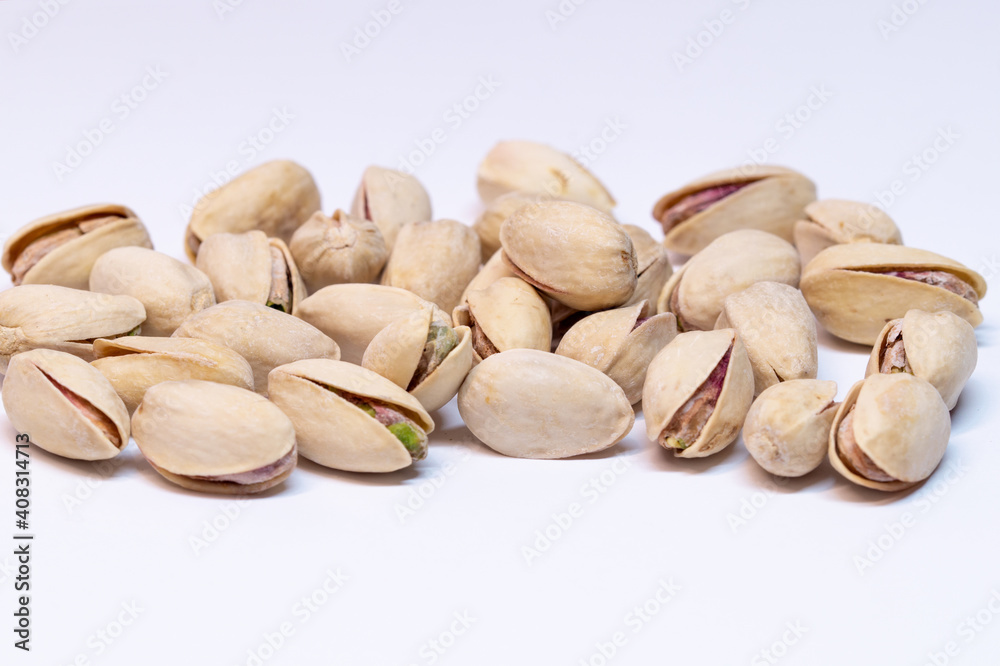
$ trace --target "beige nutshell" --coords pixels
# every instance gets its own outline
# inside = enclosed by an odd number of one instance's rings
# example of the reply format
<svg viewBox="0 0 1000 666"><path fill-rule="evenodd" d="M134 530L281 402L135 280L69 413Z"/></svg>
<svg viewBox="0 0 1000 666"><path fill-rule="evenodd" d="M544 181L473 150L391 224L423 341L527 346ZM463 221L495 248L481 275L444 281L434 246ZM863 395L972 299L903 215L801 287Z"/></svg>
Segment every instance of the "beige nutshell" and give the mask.
<svg viewBox="0 0 1000 666"><path fill-rule="evenodd" d="M872 242L888 244L903 244L900 231L892 219L881 209L871 204L837 199L827 199L812 202L806 206L804 218L796 222L793 231L794 242L799 252L804 266L821 251L833 245L861 242Z"/></svg>
<svg viewBox="0 0 1000 666"><path fill-rule="evenodd" d="M581 362L547 352L527 349L516 349L492 355L472 369L459 391L458 406L462 418L471 432L491 449L508 456L523 458L551 459L564 458L604 450L614 445L629 433L634 422L634 412L623 390L603 373Z"/></svg>
<svg viewBox="0 0 1000 666"><path fill-rule="evenodd" d="M189 259L194 263L202 242L212 234L224 232L237 233L258 229L270 237L276 237L287 243L295 230L315 212L321 208L320 194L312 175L301 165L289 160L275 160L259 165L205 196L196 204L187 228L185 246Z"/></svg>
<svg viewBox="0 0 1000 666"><path fill-rule="evenodd" d="M370 165L363 173L361 182L355 193L350 213L353 217L371 221L377 226L382 235L388 252L392 253L399 230L406 224L432 219L432 210L429 196L420 182L413 176L402 172Z"/></svg>
<svg viewBox="0 0 1000 666"><path fill-rule="evenodd" d="M330 217L319 210L295 232L290 243L290 248L309 290L315 291L332 284L359 282L372 282L377 278L388 257L388 251L384 238L376 225L371 221L350 215L338 209Z"/></svg>
<svg viewBox="0 0 1000 666"><path fill-rule="evenodd" d="M503 259L502 249L496 251L481 268L465 289L460 297L459 304L452 312L453 321L457 321L456 316L457 310L467 304L467 297L470 292L485 289L501 278L508 277L516 277L515 273Z"/></svg>
<svg viewBox="0 0 1000 666"><path fill-rule="evenodd" d="M197 268L207 275L213 287L216 303L232 300L244 300L268 306L290 314L294 313L299 304L306 296L306 288L295 259L284 241L277 238L268 238L262 230L253 230L237 234L219 233L208 237L200 246L196 263Z"/></svg>
<svg viewBox="0 0 1000 666"><path fill-rule="evenodd" d="M741 229L756 229L774 234L788 242L792 242L794 222L803 218L805 206L816 199L816 188L814 183L802 174L784 167L767 165L748 165L712 173L662 197L654 206L653 218L661 223L665 234L664 245L670 250L685 254L695 254L724 234Z"/></svg>
<svg viewBox="0 0 1000 666"><path fill-rule="evenodd" d="M471 345L475 364L498 352L521 348L551 351L552 325L548 306L534 288L518 277L500 278L484 289L470 292L466 297L467 303L455 310L455 323L470 327Z"/></svg>
<svg viewBox="0 0 1000 666"><path fill-rule="evenodd" d="M715 328L734 328L745 346L754 373L755 395L778 382L796 379L815 379L817 375L818 354L816 322L800 290L786 284L766 281L756 283L744 290L728 296L723 303L723 309L716 322Z"/></svg>
<svg viewBox="0 0 1000 666"><path fill-rule="evenodd" d="M129 413L133 413L150 387L165 381L196 379L231 385L254 391L253 371L248 362L233 350L209 341L190 338L173 338L131 336L112 340L97 340L94 344L95 359L91 364L101 372L122 399Z"/></svg>
<svg viewBox="0 0 1000 666"><path fill-rule="evenodd" d="M441 220L417 222L406 225L400 229L395 245L383 272L381 281L383 285L407 289L420 297L437 305L446 312L450 312L459 304L462 293L478 272L481 261L481 250L478 236L471 228L454 220Z"/></svg>
<svg viewBox="0 0 1000 666"><path fill-rule="evenodd" d="M189 316L216 304L211 280L203 272L168 255L141 247L123 247L108 251L95 262L89 281L91 292L130 296L142 302L146 312L146 318L142 331L145 336L169 336Z"/></svg>
<svg viewBox="0 0 1000 666"><path fill-rule="evenodd" d="M909 310L916 309L928 312L949 311L968 321L974 328L984 321L978 303L986 294L987 284L981 275L958 262L932 252L899 245L872 243L855 243L832 246L821 252L804 268L800 285L807 302L822 326L833 335L849 341L872 346L887 321L903 317Z"/></svg>
<svg viewBox="0 0 1000 666"><path fill-rule="evenodd" d="M317 358L340 359L340 349L338 343L313 326L293 316L259 304L246 301L233 300L216 305L191 316L174 332L173 337L202 339L230 348L245 359L252 367L255 389L258 393L266 395L268 373L275 367L302 359Z"/></svg>
<svg viewBox="0 0 1000 666"><path fill-rule="evenodd" d="M835 402L837 387L836 382L813 379L792 379L768 387L753 402L745 420L742 435L747 449L756 462L769 473L785 477L800 477L816 469L826 457L830 432L838 403Z"/></svg>
<svg viewBox="0 0 1000 666"><path fill-rule="evenodd" d="M271 399L293 422L301 456L324 466L351 472L390 472L407 467L426 456L428 436L434 429L434 422L416 398L392 382L372 371L350 363L316 359L300 361L276 368L269 375L269 392Z"/></svg>
<svg viewBox="0 0 1000 666"><path fill-rule="evenodd" d="M153 247L147 230L136 214L127 207L113 204L99 204L81 207L40 218L24 226L9 237L3 246L2 267L11 275L13 284L49 284L78 289L87 289L89 276L95 261L108 250L123 246Z"/></svg>
<svg viewBox="0 0 1000 666"><path fill-rule="evenodd" d="M873 374L907 372L927 381L937 389L949 410L954 408L961 392L976 366L978 355L976 336L971 324L952 312L929 313L919 310L909 310L903 318L888 321L874 344L865 377Z"/></svg>
<svg viewBox="0 0 1000 666"><path fill-rule="evenodd" d="M733 329L720 329L711 331L693 331L679 334L659 352L649 365L643 389L643 405L647 437L680 457L704 457L721 451L736 439L753 399L753 374L744 346Z"/></svg>
<svg viewBox="0 0 1000 666"><path fill-rule="evenodd" d="M146 460L164 478L180 486L201 492L242 495L262 492L283 482L292 472L297 462L294 429L291 422L279 408L258 394L238 387L200 380L165 381L150 388L132 418L133 437Z"/></svg>
<svg viewBox="0 0 1000 666"><path fill-rule="evenodd" d="M632 296L637 286L637 260L631 239L623 227L608 215L588 206L572 202L554 201L534 204L520 209L503 224L500 235L505 260L518 276L559 302L577 310L593 311L615 307L626 303Z"/></svg>
<svg viewBox="0 0 1000 666"><path fill-rule="evenodd" d="M37 348L47 348L70 353L87 361L93 360L93 341L99 338L112 338L138 333L146 315L142 302L130 296L101 294L53 285L22 285L0 292L0 372L5 372L11 355Z"/></svg>
<svg viewBox="0 0 1000 666"><path fill-rule="evenodd" d="M631 238L637 259L637 286L632 296L624 305L632 305L645 299L655 306L664 285L673 273L666 248L661 243L654 240L648 232L640 227L626 224L621 226Z"/></svg>
<svg viewBox="0 0 1000 666"><path fill-rule="evenodd" d="M677 335L676 320L673 314L652 314L647 300L633 305L592 314L575 323L562 338L554 353L580 361L603 372L623 389L630 403L634 404L642 400L642 390L648 366L657 353Z"/></svg>
<svg viewBox="0 0 1000 666"><path fill-rule="evenodd" d="M2 387L2 399L6 413L14 429L29 436L31 442L49 452L68 458L83 460L102 460L117 456L128 444L130 433L128 412L109 382L90 364L71 354L45 349L36 349L19 354L11 359Z"/></svg>
<svg viewBox="0 0 1000 666"><path fill-rule="evenodd" d="M486 205L485 209L473 224L473 228L480 238L482 253L482 261L487 262L501 247L499 234L503 222L519 209L527 205L551 198L543 194L535 194L517 191L512 191L495 198Z"/></svg>
<svg viewBox="0 0 1000 666"><path fill-rule="evenodd" d="M897 491L911 487L930 476L942 459L950 437L950 420L948 410L936 389L926 381L906 373L873 374L852 387L838 409L831 428L828 443L828 456L833 467L847 479L859 485L882 491Z"/></svg>
<svg viewBox="0 0 1000 666"><path fill-rule="evenodd" d="M746 228L720 236L692 258L667 281L660 293L657 304L657 312L673 312L677 317L679 331L711 330L722 311L725 300L729 295L740 292L758 282L771 281L797 287L799 283L800 265L797 251L791 244L770 233Z"/></svg>

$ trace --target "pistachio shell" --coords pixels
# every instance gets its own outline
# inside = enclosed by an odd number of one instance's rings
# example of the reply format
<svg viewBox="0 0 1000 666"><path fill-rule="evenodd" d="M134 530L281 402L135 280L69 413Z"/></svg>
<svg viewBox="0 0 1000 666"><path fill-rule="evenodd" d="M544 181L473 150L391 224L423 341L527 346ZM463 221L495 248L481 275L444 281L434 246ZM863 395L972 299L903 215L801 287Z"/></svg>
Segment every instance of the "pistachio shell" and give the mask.
<svg viewBox="0 0 1000 666"><path fill-rule="evenodd" d="M805 218L796 222L793 231L795 244L800 253L802 264L805 265L821 251L832 245L860 242L872 242L892 244L902 244L902 238L898 228L890 217L881 209L871 204L837 199L827 199L812 202L805 207Z"/></svg>
<svg viewBox="0 0 1000 666"><path fill-rule="evenodd" d="M622 389L604 374L573 359L537 350L517 349L492 355L472 369L458 393L458 407L464 421L474 435L495 451L513 457L550 459L563 458L604 450L624 438L630 431L634 422L634 413Z"/></svg>
<svg viewBox="0 0 1000 666"><path fill-rule="evenodd" d="M370 165L364 172L352 204L351 216L371 221L377 226L383 237L388 252L392 253L399 230L406 224L432 219L432 211L429 197L425 189L415 177L401 172Z"/></svg>
<svg viewBox="0 0 1000 666"><path fill-rule="evenodd" d="M338 209L329 217L319 210L297 230L291 240L290 247L309 290L314 291L329 285L350 282L371 282L377 278L389 255L385 241L377 226L371 221L350 215Z"/></svg>
<svg viewBox="0 0 1000 666"><path fill-rule="evenodd" d="M499 279L506 277L516 277L515 273L503 259L502 249L496 251L483 266L466 287L455 310L452 311L453 320L457 321L455 313L460 308L467 303L467 297L470 292L486 288Z"/></svg>
<svg viewBox="0 0 1000 666"><path fill-rule="evenodd" d="M244 300L264 305L269 303L275 293L283 293L285 300L290 300L292 315L306 294L306 288L297 264L288 247L281 239L268 237L262 230L252 230L241 233L218 233L206 238L199 248L196 266L209 277L214 290L215 300L220 303L231 300ZM275 284L275 263L273 251L280 253L283 265L277 272L285 275L284 284Z"/></svg>
<svg viewBox="0 0 1000 666"><path fill-rule="evenodd" d="M115 457L127 446L130 434L128 414L122 402L106 379L85 361L67 353L45 349L36 349L19 354L11 359L2 387L2 401L11 424L18 432L28 434L32 443L50 452L64 457L83 460L100 460Z"/></svg>
<svg viewBox="0 0 1000 666"><path fill-rule="evenodd" d="M630 235L636 255L637 263L637 286L632 296L624 305L632 305L643 300L647 300L654 305L664 285L673 273L666 249L662 244L653 239L647 231L634 225L625 224L621 227Z"/></svg>
<svg viewBox="0 0 1000 666"><path fill-rule="evenodd" d="M485 352L492 346L498 352L522 348L550 351L552 328L548 307L535 290L520 278L512 277L499 279L486 288L468 293L468 306L457 310L456 323L469 326L473 335L472 345L475 362L480 362L490 354Z"/></svg>
<svg viewBox="0 0 1000 666"><path fill-rule="evenodd" d="M482 251L482 261L486 262L490 257L494 256L501 246L499 234L503 222L519 209L525 206L547 199L545 195L534 194L516 191L512 191L502 195L489 202L483 212L477 219L473 226L480 239Z"/></svg>

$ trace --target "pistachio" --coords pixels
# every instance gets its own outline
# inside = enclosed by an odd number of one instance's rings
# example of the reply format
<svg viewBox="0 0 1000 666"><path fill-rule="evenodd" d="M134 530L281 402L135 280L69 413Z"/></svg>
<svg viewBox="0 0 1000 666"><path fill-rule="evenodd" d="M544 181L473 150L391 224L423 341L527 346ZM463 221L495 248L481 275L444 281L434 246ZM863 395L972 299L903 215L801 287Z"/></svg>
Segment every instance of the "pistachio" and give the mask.
<svg viewBox="0 0 1000 666"><path fill-rule="evenodd" d="M332 284L356 282L371 282L377 278L389 255L385 241L377 226L371 221L349 215L341 210L336 210L331 217L319 210L295 232L289 245L310 292Z"/></svg>
<svg viewBox="0 0 1000 666"><path fill-rule="evenodd" d="M796 222L793 231L795 244L800 253L802 264L805 265L821 251L833 245L861 242L872 242L890 244L902 244L902 239L899 230L891 218L883 211L874 205L851 201L834 199L829 199L812 202L806 206L804 218Z"/></svg>
<svg viewBox="0 0 1000 666"><path fill-rule="evenodd" d="M485 209L475 222L473 228L479 236L482 250L482 260L485 264L500 248L500 229L504 221L520 208L550 198L542 194L535 194L517 191L512 191L499 196L488 203Z"/></svg>
<svg viewBox="0 0 1000 666"><path fill-rule="evenodd" d="M471 344L476 364L494 353L521 348L550 351L552 328L548 307L535 290L520 278L510 277L497 280L484 289L470 292L467 297L467 305L456 309L456 323L468 326L471 330Z"/></svg>
<svg viewBox="0 0 1000 666"><path fill-rule="evenodd" d="M487 288L494 282L503 277L516 277L514 272L503 259L502 249L496 251L468 284L460 297L459 304L452 312L452 319L457 322L456 315L458 309L467 304L467 297L470 292Z"/></svg>
<svg viewBox="0 0 1000 666"><path fill-rule="evenodd" d="M185 380L163 382L149 388L132 418L133 435L142 454L154 469L167 480L186 488L203 492L226 494L250 494L264 491L284 481L292 473L297 461L294 430L291 422L280 409L263 397L245 389L209 381Z"/></svg>
<svg viewBox="0 0 1000 666"><path fill-rule="evenodd" d="M371 221L377 226L382 235L388 252L392 253L399 230L408 223L423 221L432 219L432 211L429 197L425 189L414 176L397 171L370 165L364 172L352 204L351 213L353 217Z"/></svg>
<svg viewBox="0 0 1000 666"><path fill-rule="evenodd" d="M491 449L511 457L550 459L563 458L604 450L614 445L628 434L634 422L634 413L623 390L603 373L585 364L566 357L532 349L515 349L490 356L471 370L458 394L458 409L469 430Z"/></svg>
<svg viewBox="0 0 1000 666"><path fill-rule="evenodd" d="M115 457L127 446L130 434L128 414L123 403L107 380L85 361L67 353L45 349L35 349L17 355L10 360L2 386L2 401L11 424L17 431L28 434L34 444L50 452L64 457L83 460L101 460Z"/></svg>
<svg viewBox="0 0 1000 666"><path fill-rule="evenodd" d="M637 263L637 286L632 296L624 305L633 305L643 300L647 300L654 305L664 285L673 273L666 249L662 244L654 240L647 231L637 226L625 224L621 227L630 235L636 255Z"/></svg>

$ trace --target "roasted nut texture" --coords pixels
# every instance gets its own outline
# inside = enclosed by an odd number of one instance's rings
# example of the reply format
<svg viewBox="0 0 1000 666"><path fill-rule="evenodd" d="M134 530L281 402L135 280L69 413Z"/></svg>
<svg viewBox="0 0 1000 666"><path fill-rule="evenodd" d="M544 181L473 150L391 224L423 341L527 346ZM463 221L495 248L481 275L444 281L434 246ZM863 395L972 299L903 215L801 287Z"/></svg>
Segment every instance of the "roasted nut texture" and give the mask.
<svg viewBox="0 0 1000 666"><path fill-rule="evenodd" d="M471 342L475 363L493 354L517 348L551 351L552 326L548 306L534 288L519 278L510 277L497 280L484 289L470 292L467 296L467 305L456 309L456 324L467 325L471 330Z"/></svg>
<svg viewBox="0 0 1000 666"><path fill-rule="evenodd" d="M835 199L827 199L813 202L805 206L805 217L795 223L793 234L795 244L800 253L802 263L805 265L821 251L833 245L861 242L873 242L891 244L902 244L902 238L898 228L890 217L881 209L871 204Z"/></svg>
<svg viewBox="0 0 1000 666"><path fill-rule="evenodd" d="M289 246L307 287L311 292L332 284L375 281L389 256L386 243L377 226L371 221L350 215L341 210L336 210L330 217L319 210L295 232Z"/></svg>

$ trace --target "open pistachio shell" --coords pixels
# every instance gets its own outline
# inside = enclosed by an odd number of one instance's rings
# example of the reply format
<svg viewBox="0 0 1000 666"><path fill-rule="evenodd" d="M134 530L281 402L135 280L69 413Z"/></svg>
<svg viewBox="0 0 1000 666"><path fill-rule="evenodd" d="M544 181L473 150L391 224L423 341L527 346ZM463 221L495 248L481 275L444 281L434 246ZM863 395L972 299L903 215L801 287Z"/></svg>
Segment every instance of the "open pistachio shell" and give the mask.
<svg viewBox="0 0 1000 666"><path fill-rule="evenodd" d="M458 305L452 312L453 321L457 322L456 315L457 310L467 303L467 297L470 292L487 288L494 282L501 278L508 277L516 277L515 273L503 259L503 253L501 248L491 256L467 286L463 292Z"/></svg>
<svg viewBox="0 0 1000 666"><path fill-rule="evenodd" d="M679 334L659 352L649 365L643 389L643 408L648 438L673 451L678 457L702 457L719 452L736 439L753 398L753 374L744 346L735 331L730 328L710 331L695 331Z"/></svg>
<svg viewBox="0 0 1000 666"><path fill-rule="evenodd" d="M339 209L329 216L319 210L295 232L289 246L309 290L314 291L331 284L355 282L371 282L377 278L388 257L388 251L383 237L377 226L369 220L350 215Z"/></svg>
<svg viewBox="0 0 1000 666"><path fill-rule="evenodd" d="M370 165L364 172L359 186L355 194L350 212L353 217L369 220L377 226L383 237L388 252L392 253L399 230L406 224L433 219L429 196L420 182L413 176L402 172Z"/></svg>
<svg viewBox="0 0 1000 666"><path fill-rule="evenodd" d="M838 409L831 428L828 445L828 456L833 467L847 479L859 485L883 491L895 491L909 488L930 476L943 457L950 435L950 421L948 410L936 389L926 381L906 373L872 375L852 387Z"/></svg>
<svg viewBox="0 0 1000 666"><path fill-rule="evenodd" d="M549 310L545 302L531 286L519 278L511 277L497 280L484 289L470 292L466 298L469 305L456 309L456 324L466 325L471 329L473 354L476 364L492 354L513 349L523 348L550 351L552 328Z"/></svg>
<svg viewBox="0 0 1000 666"><path fill-rule="evenodd" d="M662 197L654 207L653 216L663 227L665 235L664 244L670 250L689 255L698 252L721 235L740 229L757 229L777 235L788 242L792 241L793 224L804 216L804 207L816 198L815 184L800 173L783 167L767 165L749 165L710 174Z"/></svg>
<svg viewBox="0 0 1000 666"><path fill-rule="evenodd" d="M837 386L835 382L812 379L793 379L769 386L756 398L747 415L743 429L743 440L747 449L756 462L769 473L786 477L797 477L805 475L818 467L827 453L829 436L837 405L835 401Z"/></svg>
<svg viewBox="0 0 1000 666"><path fill-rule="evenodd" d="M551 198L542 194L535 194L517 191L512 191L497 197L487 204L485 209L477 219L473 226L480 239L482 252L482 261L485 262L497 252L501 247L499 235L503 222L519 209L525 206Z"/></svg>
<svg viewBox="0 0 1000 666"><path fill-rule="evenodd" d="M812 202L806 206L804 218L796 222L793 230L794 242L800 253L802 264L806 264L821 251L833 245L861 242L871 242L891 244L902 244L902 238L899 230L891 218L881 209L871 204L837 199L827 199Z"/></svg>
<svg viewBox="0 0 1000 666"><path fill-rule="evenodd" d="M671 276L673 272L666 249L662 244L653 239L647 231L638 226L625 224L621 227L630 235L636 255L637 263L637 286L632 296L624 305L633 305L643 300L647 300L654 305L665 283Z"/></svg>
<svg viewBox="0 0 1000 666"><path fill-rule="evenodd" d="M291 474L297 462L294 430L291 422L279 408L256 393L234 386L198 380L165 381L150 388L132 418L133 435L142 454L157 472L172 483L197 491L224 494L249 494L261 492L282 482Z"/></svg>
<svg viewBox="0 0 1000 666"><path fill-rule="evenodd" d="M512 457L549 459L564 458L603 450L612 446L628 434L634 422L634 413L622 389L603 373L583 363L547 352L525 349L516 349L492 355L472 369L458 393L458 405L461 416L472 433L493 450Z"/></svg>
<svg viewBox="0 0 1000 666"><path fill-rule="evenodd" d="M269 397L294 423L300 455L326 467L355 472L391 472L408 466L426 455L426 437L434 428L433 420L415 397L375 372L350 363L312 359L293 363L273 369L269 377ZM406 431L394 432L393 425L384 421L394 421Z"/></svg>
<svg viewBox="0 0 1000 666"><path fill-rule="evenodd" d="M818 254L803 270L801 288L807 302L821 324L833 335L860 344L873 345L886 322L903 316L912 308L927 312L950 311L977 327L983 319L977 303L986 295L986 283L981 275L958 262L932 252L899 245L871 243L854 243L829 247Z"/></svg>
<svg viewBox="0 0 1000 666"><path fill-rule="evenodd" d="M676 320L673 314L650 315L648 301L642 301L634 305L592 314L580 320L566 332L555 351L556 354L575 359L599 370L616 382L624 391L630 403L635 404L642 398L642 390L647 368L657 353L677 335Z"/></svg>
<svg viewBox="0 0 1000 666"><path fill-rule="evenodd" d="M133 211L123 206L111 204L98 204L65 211L35 220L14 233L5 241L2 257L2 266L12 277L13 284L50 284L79 289L87 289L89 276L94 263L102 254L115 247L132 246L152 248L152 243L145 227Z"/></svg>
<svg viewBox="0 0 1000 666"><path fill-rule="evenodd" d="M191 338L173 338L129 336L112 340L98 339L94 344L95 361L91 362L111 383L130 413L137 408L147 390L152 386L165 381L195 379L227 384L254 391L253 371L248 362L233 350L208 341Z"/></svg>
<svg viewBox="0 0 1000 666"><path fill-rule="evenodd" d="M937 389L949 410L953 409L963 388L976 366L978 354L976 337L973 328L968 322L951 312L928 313L920 310L909 310L903 318L889 321L878 336L869 359L866 374L907 372L927 381Z"/></svg>
<svg viewBox="0 0 1000 666"><path fill-rule="evenodd" d="M67 353L45 349L36 349L19 354L11 359L2 387L2 401L11 424L18 432L28 434L32 443L50 452L64 457L83 460L102 460L117 456L128 444L130 433L128 412L111 385L97 370L81 359Z"/></svg>

